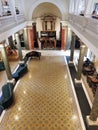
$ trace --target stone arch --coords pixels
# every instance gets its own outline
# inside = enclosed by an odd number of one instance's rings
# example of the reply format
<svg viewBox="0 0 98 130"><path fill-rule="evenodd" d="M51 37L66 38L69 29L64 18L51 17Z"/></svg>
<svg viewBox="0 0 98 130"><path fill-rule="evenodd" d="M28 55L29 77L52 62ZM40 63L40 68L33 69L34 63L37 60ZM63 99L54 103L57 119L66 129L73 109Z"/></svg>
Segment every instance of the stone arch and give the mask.
<svg viewBox="0 0 98 130"><path fill-rule="evenodd" d="M60 1L59 2L55 0L37 0L33 1L33 2L30 9L28 15L29 13L29 20L32 20L32 14L35 8L40 4L46 2L54 4L56 7L57 5L57 7L60 11L62 15L62 20L65 20L66 8L63 3L64 2Z"/></svg>

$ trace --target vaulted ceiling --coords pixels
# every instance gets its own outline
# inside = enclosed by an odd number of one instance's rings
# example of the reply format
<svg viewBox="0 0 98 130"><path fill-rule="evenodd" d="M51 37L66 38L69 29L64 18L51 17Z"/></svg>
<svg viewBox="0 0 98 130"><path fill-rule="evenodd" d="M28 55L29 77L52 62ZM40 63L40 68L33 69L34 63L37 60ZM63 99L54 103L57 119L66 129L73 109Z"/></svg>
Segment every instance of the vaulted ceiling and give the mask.
<svg viewBox="0 0 98 130"><path fill-rule="evenodd" d="M41 16L49 14L54 15L60 18L62 19L60 20L64 20L66 19L68 15L69 5L69 0L28 0L30 1L24 0L24 7L26 11L25 14L26 12L25 16L26 14L27 19L32 20L32 18L36 18Z"/></svg>
<svg viewBox="0 0 98 130"><path fill-rule="evenodd" d="M35 18L40 17L44 15L50 15L48 14L52 15L56 15L54 16L61 18L62 16L60 10L53 4L45 2L46 3L39 4L35 9L32 15L32 18Z"/></svg>

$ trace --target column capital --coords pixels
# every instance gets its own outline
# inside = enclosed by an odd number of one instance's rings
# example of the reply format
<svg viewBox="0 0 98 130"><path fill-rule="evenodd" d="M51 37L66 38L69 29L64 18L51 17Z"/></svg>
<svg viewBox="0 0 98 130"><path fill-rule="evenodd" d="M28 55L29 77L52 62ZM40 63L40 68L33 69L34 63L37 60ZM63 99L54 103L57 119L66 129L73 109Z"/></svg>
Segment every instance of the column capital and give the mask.
<svg viewBox="0 0 98 130"><path fill-rule="evenodd" d="M83 44L79 47L83 48L86 48L86 45Z"/></svg>
<svg viewBox="0 0 98 130"><path fill-rule="evenodd" d="M4 44L0 44L0 48L4 47Z"/></svg>
<svg viewBox="0 0 98 130"><path fill-rule="evenodd" d="M16 34L15 32L15 36L19 36L19 35L18 31Z"/></svg>

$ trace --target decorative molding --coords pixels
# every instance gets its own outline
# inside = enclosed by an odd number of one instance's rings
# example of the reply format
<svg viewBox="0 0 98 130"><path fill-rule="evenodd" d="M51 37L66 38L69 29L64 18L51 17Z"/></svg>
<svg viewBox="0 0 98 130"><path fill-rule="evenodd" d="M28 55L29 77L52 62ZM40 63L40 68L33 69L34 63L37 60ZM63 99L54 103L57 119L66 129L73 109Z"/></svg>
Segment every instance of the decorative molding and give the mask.
<svg viewBox="0 0 98 130"><path fill-rule="evenodd" d="M91 18L89 18L82 16L77 15L69 14L69 18L68 22L69 22L68 24L69 26L72 30L73 31L75 32L77 36L81 39L84 44L86 44L86 45L96 56L97 58L98 56L98 20Z"/></svg>

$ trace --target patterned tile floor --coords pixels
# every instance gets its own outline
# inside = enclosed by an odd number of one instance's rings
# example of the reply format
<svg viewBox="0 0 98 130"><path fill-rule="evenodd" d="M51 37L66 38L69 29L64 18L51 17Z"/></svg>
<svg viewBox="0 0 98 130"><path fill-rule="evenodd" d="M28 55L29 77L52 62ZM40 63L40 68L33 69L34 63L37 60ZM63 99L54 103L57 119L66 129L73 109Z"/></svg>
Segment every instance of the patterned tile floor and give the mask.
<svg viewBox="0 0 98 130"><path fill-rule="evenodd" d="M15 101L13 105L6 111L4 116L0 124L0 130L83 130L81 126L80 120L73 92L72 91L71 85L68 74L67 68L63 56L52 56L54 57L48 56L42 56L40 60L35 59L31 59L28 65L29 71L19 82L16 89L14 93L15 97Z"/></svg>

